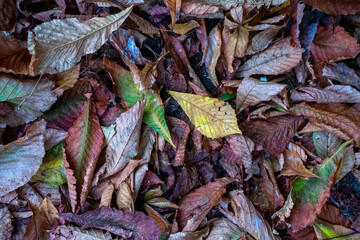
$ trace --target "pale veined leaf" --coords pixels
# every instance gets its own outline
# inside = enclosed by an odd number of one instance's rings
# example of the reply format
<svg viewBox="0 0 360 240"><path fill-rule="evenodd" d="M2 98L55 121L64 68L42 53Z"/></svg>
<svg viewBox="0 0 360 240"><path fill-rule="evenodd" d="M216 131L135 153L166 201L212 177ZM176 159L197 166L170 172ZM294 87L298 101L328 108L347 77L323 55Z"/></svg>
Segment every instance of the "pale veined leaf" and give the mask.
<svg viewBox="0 0 360 240"><path fill-rule="evenodd" d="M61 20L55 20L41 24L34 29L34 33L29 32L28 41L29 52L33 55L30 67L30 72L33 76L39 73L58 73L69 69L79 62L82 56L93 53L101 47L107 40L110 36L112 32L119 28L131 12L132 6L116 14L101 18L96 17L84 22L79 22L76 18L72 18Z"/></svg>
<svg viewBox="0 0 360 240"><path fill-rule="evenodd" d="M235 112L229 104L219 100L215 98L205 97L197 95L170 91L169 92L171 95L180 105L191 121L200 132L204 135L210 138L215 138L227 136L227 135L241 133L238 127Z"/></svg>

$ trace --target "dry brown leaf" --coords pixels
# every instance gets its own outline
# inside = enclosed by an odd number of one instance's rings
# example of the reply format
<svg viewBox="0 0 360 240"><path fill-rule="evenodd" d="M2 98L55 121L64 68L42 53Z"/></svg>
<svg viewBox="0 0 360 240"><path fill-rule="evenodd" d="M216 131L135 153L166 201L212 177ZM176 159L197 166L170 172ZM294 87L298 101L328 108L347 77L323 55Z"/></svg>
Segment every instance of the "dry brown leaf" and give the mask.
<svg viewBox="0 0 360 240"><path fill-rule="evenodd" d="M243 79L238 87L237 92L236 98L237 112L243 111L242 110L247 107L252 106L265 101L270 101L273 97L277 95L281 92L286 89L286 85L276 83L260 81L253 78L247 77Z"/></svg>
<svg viewBox="0 0 360 240"><path fill-rule="evenodd" d="M50 74L62 72L69 69L79 62L82 56L96 51L106 42L112 32L120 27L132 10L132 6L117 14L102 18L96 17L82 23L75 18L70 18L62 20L55 19L50 22L46 22L39 25L34 29L34 33L29 32L28 43L29 52L33 55L30 68L30 74L35 75L41 73L50 73Z"/></svg>
<svg viewBox="0 0 360 240"><path fill-rule="evenodd" d="M89 228L87 229L82 229L78 227L74 226L68 226L60 225L50 232L50 239L54 239L79 240L87 240L91 239L96 240L111 240L113 239L110 233L108 232L104 232L98 229Z"/></svg>
<svg viewBox="0 0 360 240"><path fill-rule="evenodd" d="M171 25L174 26L174 25L178 18L180 13L180 11L182 0L166 0L165 2L169 8L170 9L170 13L172 21Z"/></svg>
<svg viewBox="0 0 360 240"><path fill-rule="evenodd" d="M322 71L323 72L322 76L330 78L333 79L342 83L345 84L351 85L360 90L360 78L352 68L348 67L345 63L341 62L337 63L330 63L325 66Z"/></svg>
<svg viewBox="0 0 360 240"><path fill-rule="evenodd" d="M132 197L132 192L131 187L129 181L123 181L117 186L116 191L116 203L119 209L125 211L129 212L133 212L135 211L134 200Z"/></svg>
<svg viewBox="0 0 360 240"><path fill-rule="evenodd" d="M173 27L172 31L176 33L176 34L183 35L195 28L200 26L200 25L197 21L193 20L190 21L185 23L179 24L175 24Z"/></svg>
<svg viewBox="0 0 360 240"><path fill-rule="evenodd" d="M340 1L334 0L321 1L315 0L306 0L302 1L318 9L331 15L344 15L355 14L360 8L360 2L355 0L356 1L350 0L344 0Z"/></svg>
<svg viewBox="0 0 360 240"><path fill-rule="evenodd" d="M176 134L178 138L172 137L172 138L176 146L176 151L175 160L174 158L173 166L182 166L184 165L184 161L186 146L187 141L190 130L189 126L183 121L179 119L172 117L167 117L168 127L169 125L170 132Z"/></svg>
<svg viewBox="0 0 360 240"><path fill-rule="evenodd" d="M261 51L268 47L271 42L279 31L283 26L279 26L278 28L272 28L264 30L256 34L251 40L251 46L250 43L246 51L246 55L248 55L256 53Z"/></svg>
<svg viewBox="0 0 360 240"><path fill-rule="evenodd" d="M108 184L105 188L101 194L101 200L99 206L111 207L110 206L112 200L112 196L114 192L115 188L114 188L113 184Z"/></svg>
<svg viewBox="0 0 360 240"><path fill-rule="evenodd" d="M205 17L209 17L213 18L216 17L220 17L224 15L221 13L219 13L221 9L218 7L213 5L201 3L191 2L183 2L181 8L181 12L187 15L191 16L195 16L204 18Z"/></svg>
<svg viewBox="0 0 360 240"><path fill-rule="evenodd" d="M290 150L286 150L283 152L284 156L284 163L283 168L279 176L301 176L306 178L313 177L318 177L318 176L309 171L303 164L303 163L302 159L298 153L298 152Z"/></svg>
<svg viewBox="0 0 360 240"><path fill-rule="evenodd" d="M210 31L208 38L208 46L206 58L205 62L207 71L208 71L210 80L211 80L215 87L219 87L219 83L216 74L216 65L220 56L221 52L222 41L221 38L221 26L222 25L218 24Z"/></svg>
<svg viewBox="0 0 360 240"><path fill-rule="evenodd" d="M47 76L50 80L54 81L57 88L58 89L66 90L67 89L72 88L78 79L80 74L80 64L78 64L70 69L60 73L52 75L47 75Z"/></svg>
<svg viewBox="0 0 360 240"><path fill-rule="evenodd" d="M301 60L303 50L298 47L292 47L290 43L291 37L286 38L282 39L275 42L272 45L262 52L257 53L244 63L237 71L236 76L240 78L243 77L247 77L256 74L272 75L276 75L284 73L289 71L293 68L296 67Z"/></svg>
<svg viewBox="0 0 360 240"><path fill-rule="evenodd" d="M216 182L211 182L206 185L199 188L190 193L183 197L179 205L177 217L177 221L181 230L185 231L195 231L205 216L210 210L214 206L218 204L221 197L226 191L225 186L235 180L228 178L221 178L214 181Z"/></svg>
<svg viewBox="0 0 360 240"><path fill-rule="evenodd" d="M221 7L222 9L227 10L233 7L239 6L250 7L259 7L263 6L278 5L282 4L287 1L285 0L225 0L227 1L219 0L185 0L182 2L196 2Z"/></svg>
<svg viewBox="0 0 360 240"><path fill-rule="evenodd" d="M18 10L16 6L13 1L7 0L1 0L0 3L0 31L7 31L12 32L13 29L17 22L16 19L18 15Z"/></svg>
<svg viewBox="0 0 360 240"><path fill-rule="evenodd" d="M8 240L12 239L12 233L14 228L13 227L12 223L13 217L10 212L8 208L9 207L3 206L5 207L0 208L0 220L1 218L0 225L0 239Z"/></svg>
<svg viewBox="0 0 360 240"><path fill-rule="evenodd" d="M311 52L315 59L319 61L324 63L328 63L333 61L337 61L356 57L360 51L360 47L356 39L351 36L344 28L340 26L336 26L334 29L332 25L330 25L327 27L318 26L311 48Z"/></svg>

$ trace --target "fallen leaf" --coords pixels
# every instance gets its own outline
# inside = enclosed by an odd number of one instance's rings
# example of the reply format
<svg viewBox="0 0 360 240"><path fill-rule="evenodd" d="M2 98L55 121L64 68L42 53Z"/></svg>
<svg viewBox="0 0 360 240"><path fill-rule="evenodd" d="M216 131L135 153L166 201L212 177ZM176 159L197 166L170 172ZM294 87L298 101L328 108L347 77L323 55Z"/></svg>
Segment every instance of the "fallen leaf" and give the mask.
<svg viewBox="0 0 360 240"><path fill-rule="evenodd" d="M360 117L360 111L338 103L328 104L312 104L302 103L295 106L290 111L297 115L302 115L305 117L313 124L327 130L332 133L345 140L353 139L356 145L360 147L360 133L359 129Z"/></svg>
<svg viewBox="0 0 360 240"><path fill-rule="evenodd" d="M181 12L187 15L193 16L204 17L214 17L214 15L218 17L220 17L224 15L220 13L218 13L222 10L218 7L210 4L194 2L187 2L183 1L182 4L181 8Z"/></svg>
<svg viewBox="0 0 360 240"><path fill-rule="evenodd" d="M343 27L337 26L334 28L330 25L327 27L318 26L311 48L311 52L314 57L319 61L324 63L328 63L333 61L337 61L350 58L355 58L360 51L360 47L356 39L351 36Z"/></svg>
<svg viewBox="0 0 360 240"><path fill-rule="evenodd" d="M218 0L201 0L197 1L193 0L184 0L184 2L197 2L211 5L218 6L225 10L227 10L233 7L239 6L252 7L257 7L274 5L278 5L282 4L287 1L285 0L264 0L260 1L256 0L228 0L224 1Z"/></svg>
<svg viewBox="0 0 360 240"><path fill-rule="evenodd" d="M291 229L296 232L310 225L314 220L315 222L316 215L320 213L322 207L330 195L330 190L336 179L337 178L336 173L342 161L344 151L350 142L348 141L339 146L333 155L327 159L318 167L314 168L312 172L318 176L317 178L313 177L308 179L297 178L291 191L291 196L294 203L288 222L291 226Z"/></svg>
<svg viewBox="0 0 360 240"><path fill-rule="evenodd" d="M75 18L70 18L62 20L55 19L50 22L46 22L39 25L34 29L34 33L29 32L28 43L29 52L33 55L30 67L30 74L35 75L41 73L58 73L69 69L79 62L82 56L96 51L105 43L110 36L111 32L119 28L132 11L132 6L122 12L102 18L96 17L82 23Z"/></svg>
<svg viewBox="0 0 360 240"><path fill-rule="evenodd" d="M134 200L132 196L132 192L131 187L129 184L129 181L122 181L117 187L116 200L116 204L120 210L122 210L128 212L133 212L135 211Z"/></svg>
<svg viewBox="0 0 360 240"><path fill-rule="evenodd" d="M13 227L12 223L13 217L10 212L8 208L9 207L3 206L5 207L0 208L0 220L1 218L0 227L0 239L12 239L12 233L14 228Z"/></svg>
<svg viewBox="0 0 360 240"><path fill-rule="evenodd" d="M258 104L265 101L269 101L275 96L282 92L286 87L286 85L276 83L260 81L256 79L248 77L245 77L241 82L237 89L236 99L237 111L238 112L242 111L244 108Z"/></svg>
<svg viewBox="0 0 360 240"><path fill-rule="evenodd" d="M305 178L314 177L318 177L318 176L311 172L304 166L303 161L306 159L302 159L297 151L293 151L295 150L299 150L299 148L296 148L292 150L286 150L283 152L284 156L284 163L283 168L279 176L300 176Z"/></svg>
<svg viewBox="0 0 360 240"><path fill-rule="evenodd" d="M208 240L217 240L236 239L240 239L255 240L255 239L243 230L229 220L225 218L220 218L212 223L211 228L211 230L209 234L206 238Z"/></svg>
<svg viewBox="0 0 360 240"><path fill-rule="evenodd" d="M126 239L132 239L157 240L161 233L154 221L143 213L139 212L129 213L118 210L105 207L100 207L98 209L86 212L86 213L79 215L71 213L63 213L59 216L70 222L74 222L75 223L83 228L97 228L105 230L122 237Z"/></svg>
<svg viewBox="0 0 360 240"><path fill-rule="evenodd" d="M51 226L59 220L58 212L54 205L52 203L48 198L45 198L41 204L39 208L32 209L33 213L32 219L30 221L27 226L26 232L23 238L21 238L25 240L36 239L49 239L50 234L48 230L50 230Z"/></svg>
<svg viewBox="0 0 360 240"><path fill-rule="evenodd" d="M62 148L65 142L61 142L46 152L39 169L37 173L32 177L33 180L55 186L59 186L63 184L67 181L65 170L63 162L63 155Z"/></svg>
<svg viewBox="0 0 360 240"><path fill-rule="evenodd" d="M223 137L232 134L241 133L237 125L236 117L234 111L229 104L219 100L215 98L204 97L192 94L182 93L171 91L169 91L172 97L177 101L189 118L190 120L201 133L206 136L210 138L214 138Z"/></svg>
<svg viewBox="0 0 360 240"><path fill-rule="evenodd" d="M330 239L332 238L342 240L354 240L359 239L360 235L360 233L357 233L353 230L340 225L333 225L325 221L319 220L321 219L316 219L313 224L314 229L317 237L319 238L317 239Z"/></svg>
<svg viewBox="0 0 360 240"><path fill-rule="evenodd" d="M50 240L64 239L71 240L87 240L91 239L102 240L111 240L113 239L110 233L108 232L104 232L98 229L94 229L90 228L89 230L78 228L80 227L72 226L68 226L60 225L50 232Z"/></svg>
<svg viewBox="0 0 360 240"><path fill-rule="evenodd" d="M305 101L305 102L328 103L360 103L360 92L354 88L350 86L336 85L332 85L323 89L319 89L310 87L302 87L296 90L291 92L291 97L292 101L297 102Z"/></svg>
<svg viewBox="0 0 360 240"><path fill-rule="evenodd" d="M356 1L348 0L342 1L330 0L326 2L314 0L304 0L304 2L318 9L331 15L344 15L355 14L360 7L360 2Z"/></svg>
<svg viewBox="0 0 360 240"><path fill-rule="evenodd" d="M44 145L45 151L47 151L51 149L57 145L64 140L67 134L67 132L62 130L50 128L48 128L45 130L44 137Z"/></svg>
<svg viewBox="0 0 360 240"><path fill-rule="evenodd" d="M230 191L231 205L232 210L228 209L224 209L223 213L229 218L234 220L239 227L248 233L253 237L258 240L263 240L278 239L272 232L271 228L269 225L253 205L251 201L247 198L243 192L238 190Z"/></svg>
<svg viewBox="0 0 360 240"><path fill-rule="evenodd" d="M208 45L206 58L205 62L207 71L208 71L210 80L211 80L215 87L219 87L219 83L216 74L216 65L220 56L221 52L222 41L221 32L221 26L218 24L211 30L207 39Z"/></svg>
<svg viewBox="0 0 360 240"><path fill-rule="evenodd" d="M324 159L331 156L334 152L334 150L340 146L342 142L341 138L340 138L328 131L324 130L325 131L317 131L312 134L315 150L316 148L316 154L322 159Z"/></svg>
<svg viewBox="0 0 360 240"><path fill-rule="evenodd" d="M242 124L242 130L244 135L249 137L256 144L261 146L272 156L276 156L285 150L286 147L294 135L296 130L303 122L304 118L300 117L295 117L288 115L282 115L284 116L272 117L265 120L260 119L247 121Z"/></svg>
<svg viewBox="0 0 360 240"><path fill-rule="evenodd" d="M177 216L177 221L181 230L185 232L188 231L195 231L205 216L211 209L212 207L217 205L221 197L226 191L225 186L235 180L228 178L221 178L219 179L215 179L215 182L211 182L206 185L199 188L195 190L183 197L179 205Z"/></svg>
<svg viewBox="0 0 360 240"><path fill-rule="evenodd" d="M237 70L236 75L239 78L243 77L247 77L255 74L274 75L285 73L289 71L300 63L302 56L303 49L296 47L292 47L290 43L290 37L275 41L270 47L269 47L262 52L257 53L248 60Z"/></svg>
<svg viewBox="0 0 360 240"><path fill-rule="evenodd" d="M201 25L197 22L198 21L192 20L186 23L178 24L173 25L173 27L172 31L176 33L176 34L183 35L195 28Z"/></svg>
<svg viewBox="0 0 360 240"><path fill-rule="evenodd" d="M83 205L86 199L100 152L104 136L97 116L95 112L95 106L89 99L83 106L81 114L77 120L75 120L74 125L69 129L63 149L64 165L68 183L70 200L72 209L73 212L77 212Z"/></svg>
<svg viewBox="0 0 360 240"><path fill-rule="evenodd" d="M179 119L172 117L167 117L170 129L171 132L177 135L177 139L173 138L176 145L176 153L175 158L173 164L173 166L183 166L184 164L185 151L189 133L190 133L190 129L188 125L183 121Z"/></svg>
<svg viewBox="0 0 360 240"><path fill-rule="evenodd" d="M73 87L77 80L78 80L80 73L80 64L79 64L63 72L56 74L51 75L47 75L48 78L54 82L58 90L59 89L66 90Z"/></svg>
<svg viewBox="0 0 360 240"><path fill-rule="evenodd" d="M323 72L322 76L327 77L335 80L345 84L351 85L360 90L360 78L352 68L348 67L345 63L341 62L337 63L330 63L325 66L322 71Z"/></svg>
<svg viewBox="0 0 360 240"><path fill-rule="evenodd" d="M16 19L18 15L18 10L16 7L16 6L13 1L11 1L1 0L0 3L1 8L0 15L0 30L3 31L8 31L12 32L13 29L16 24Z"/></svg>
<svg viewBox="0 0 360 240"><path fill-rule="evenodd" d="M6 104L12 107L12 111L3 116L0 115L0 122L5 123L12 127L24 124L34 120L38 117L42 115L44 111L48 110L56 100L56 95L51 91L53 87L53 83L46 79L42 79L37 82L34 80L22 81L15 79L8 75L2 74L0 76L0 104Z"/></svg>
<svg viewBox="0 0 360 240"><path fill-rule="evenodd" d="M178 18L180 13L180 11L182 0L166 0L165 2L166 4L169 8L170 9L170 13L172 21L171 25L174 26L174 25Z"/></svg>
<svg viewBox="0 0 360 240"><path fill-rule="evenodd" d="M45 154L44 145L44 140L43 136L46 126L46 122L42 120L43 121L36 122L29 128L24 137L17 139L17 140L6 145L0 145L0 166L1 164L0 173L0 196L3 196L16 189L22 186L30 180L32 176L36 174L42 162L42 160Z"/></svg>
<svg viewBox="0 0 360 240"><path fill-rule="evenodd" d="M144 109L145 101L142 101L135 104L131 109L126 112L121 114L119 118L116 120L115 127L115 134L109 142L106 151L106 162L103 167L105 170L104 177L108 177L113 175L122 170L127 164L130 160L138 154L138 144L140 136L140 132Z"/></svg>
<svg viewBox="0 0 360 240"><path fill-rule="evenodd" d="M2 30L0 33L0 67L1 71L20 74L28 74L29 65L30 65L31 56L27 49L26 45L11 36L11 35L6 34Z"/></svg>

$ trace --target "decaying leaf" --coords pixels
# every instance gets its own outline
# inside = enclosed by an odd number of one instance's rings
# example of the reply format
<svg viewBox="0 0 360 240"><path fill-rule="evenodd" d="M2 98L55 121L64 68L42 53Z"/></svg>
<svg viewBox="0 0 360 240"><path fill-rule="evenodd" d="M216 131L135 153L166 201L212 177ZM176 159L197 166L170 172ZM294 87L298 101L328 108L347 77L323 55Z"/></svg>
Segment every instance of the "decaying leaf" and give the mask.
<svg viewBox="0 0 360 240"><path fill-rule="evenodd" d="M343 27L337 26L334 28L330 25L327 27L318 26L311 48L311 52L315 58L321 62L326 63L356 57L360 51L360 47L356 39L351 36Z"/></svg>
<svg viewBox="0 0 360 240"><path fill-rule="evenodd" d="M175 24L173 27L172 31L176 33L177 34L183 35L195 28L199 26L200 26L198 22L194 20L191 20L191 21L181 24Z"/></svg>
<svg viewBox="0 0 360 240"><path fill-rule="evenodd" d="M329 239L334 238L332 239L347 240L354 240L359 239L360 235L360 233L357 233L353 230L340 225L334 225L322 220L318 219L314 221L313 226L318 239Z"/></svg>
<svg viewBox="0 0 360 240"><path fill-rule="evenodd" d="M290 43L290 37L276 41L272 45L262 52L257 53L244 63L237 71L236 76L240 78L243 77L247 77L256 74L272 75L276 75L284 73L289 71L298 65L301 59L303 50L298 47L292 47Z"/></svg>
<svg viewBox="0 0 360 240"><path fill-rule="evenodd" d="M337 63L330 63L326 65L323 69L323 76L326 77L333 79L345 84L351 85L360 90L360 78L352 68L348 67L345 63L341 62Z"/></svg>
<svg viewBox="0 0 360 240"><path fill-rule="evenodd" d="M171 25L174 26L174 25L177 20L179 16L182 0L167 0L165 1L170 10L170 13L172 21Z"/></svg>
<svg viewBox="0 0 360 240"><path fill-rule="evenodd" d="M292 112L298 115L303 115L313 124L327 130L332 133L345 140L353 139L356 145L360 146L360 126L359 128L360 120L360 111L342 104L337 103L329 104L312 104L302 103L297 105L292 108Z"/></svg>
<svg viewBox="0 0 360 240"><path fill-rule="evenodd" d="M0 209L0 220L1 218L0 227L0 239L12 239L12 234L14 227L13 229L12 221L13 217L10 212L8 208L6 206L1 208Z"/></svg>
<svg viewBox="0 0 360 240"><path fill-rule="evenodd" d="M16 6L13 1L9 1L4 0L0 1L0 30L3 31L12 31L14 27L16 24L16 20L18 13Z"/></svg>
<svg viewBox="0 0 360 240"><path fill-rule="evenodd" d="M241 133L238 127L234 111L229 104L214 98L204 97L198 95L168 91L171 95L179 104L190 119L190 120L202 134L210 138L214 138L221 137L232 134Z"/></svg>
<svg viewBox="0 0 360 240"><path fill-rule="evenodd" d="M50 234L50 239L53 240L59 239L76 240L112 240L111 234L108 232L104 232L98 229L82 229L78 227L74 226L70 226L58 225Z"/></svg>
<svg viewBox="0 0 360 240"><path fill-rule="evenodd" d="M9 35L5 34L5 32L0 32L0 70L2 71L20 74L28 74L29 65L30 65L31 56L27 49L27 47L21 42Z"/></svg>
<svg viewBox="0 0 360 240"><path fill-rule="evenodd" d="M318 156L322 159L324 159L331 156L336 148L340 146L342 142L341 138L340 138L328 131L324 130L325 131L319 131L313 132L313 140L315 149Z"/></svg>
<svg viewBox="0 0 360 240"><path fill-rule="evenodd" d="M60 73L51 75L47 75L47 76L50 80L54 81L57 88L61 89L66 90L73 87L77 80L78 80L80 72L80 64L78 64L68 70L65 71Z"/></svg>
<svg viewBox="0 0 360 240"><path fill-rule="evenodd" d="M344 151L347 146L350 142L348 141L339 146L333 155L322 163L318 168L314 168L312 172L318 176L309 178L310 179L297 178L291 192L291 196L294 203L288 222L291 224L291 229L296 232L306 227L314 221L316 217L316 214L319 214L323 205L330 195L330 189L337 177L336 174L341 163Z"/></svg>
<svg viewBox="0 0 360 240"><path fill-rule="evenodd" d="M0 77L0 104L6 104L10 108L8 113L3 116L0 113L0 122L5 123L13 127L27 123L34 120L41 115L45 111L49 109L56 100L56 95L51 91L54 85L50 80L43 79L37 82L35 80L21 81L13 78L9 75L2 74Z"/></svg>
<svg viewBox="0 0 360 240"><path fill-rule="evenodd" d="M12 191L22 186L30 180L32 176L36 174L42 162L42 160L45 154L44 145L44 140L43 136L46 126L46 122L42 120L42 121L34 123L28 130L25 136L16 140L6 145L0 145L0 192L0 196L3 196Z"/></svg>
<svg viewBox="0 0 360 240"><path fill-rule="evenodd" d="M235 180L228 178L222 178L220 179L216 179L215 182L211 182L206 185L195 190L184 197L182 199L179 205L179 208L177 216L177 220L180 228L184 231L195 231L205 216L210 210L214 206L218 204L221 197L226 191L225 186Z"/></svg>
<svg viewBox="0 0 360 240"><path fill-rule="evenodd" d="M73 212L78 211L85 201L89 190L94 172L101 149L103 138L103 133L97 116L95 112L95 107L93 103L88 100L84 105L81 114L74 124L69 130L65 142L63 149L65 171L67 178L72 209Z"/></svg>
<svg viewBox="0 0 360 240"><path fill-rule="evenodd" d="M61 217L68 221L75 223L83 228L97 228L105 230L122 237L126 239L128 238L132 239L157 240L161 233L155 223L152 219L141 212L137 212L131 213L125 212L118 210L105 207L101 207L95 210L86 212L86 213L79 215L71 213L66 213L60 214Z"/></svg>
<svg viewBox="0 0 360 240"><path fill-rule="evenodd" d="M219 84L216 74L215 67L216 69L216 65L221 53L222 40L221 35L221 29L220 25L216 25L211 31L209 34L208 39L208 46L206 58L205 62L207 70L209 74L210 79L214 85L216 88Z"/></svg>
<svg viewBox="0 0 360 240"><path fill-rule="evenodd" d="M342 15L354 14L357 12L360 7L360 2L356 1L348 0L339 1L335 0L331 0L324 2L325 1L309 0L304 0L304 2L313 6L318 9L331 15L339 15L344 14Z"/></svg>
<svg viewBox="0 0 360 240"><path fill-rule="evenodd" d="M132 10L132 6L117 14L102 18L96 17L82 23L75 18L70 18L62 20L54 20L40 24L34 29L34 33L29 32L28 43L29 52L33 55L30 67L30 74L35 75L41 73L58 73L69 69L79 62L82 56L88 54L92 53L99 49L107 40L112 32L121 26Z"/></svg>
<svg viewBox="0 0 360 240"><path fill-rule="evenodd" d="M209 240L218 240L235 239L239 239L244 238L250 240L255 240L252 236L229 220L224 218L225 219L219 219L213 222L211 228L211 230L209 234L206 239Z"/></svg>
<svg viewBox="0 0 360 240"><path fill-rule="evenodd" d="M276 96L286 88L286 85L279 84L270 82L266 82L260 81L254 78L246 77L241 82L237 90L236 101L237 108L237 112L241 112L244 108L255 105L264 101L268 101L272 99L272 97Z"/></svg>

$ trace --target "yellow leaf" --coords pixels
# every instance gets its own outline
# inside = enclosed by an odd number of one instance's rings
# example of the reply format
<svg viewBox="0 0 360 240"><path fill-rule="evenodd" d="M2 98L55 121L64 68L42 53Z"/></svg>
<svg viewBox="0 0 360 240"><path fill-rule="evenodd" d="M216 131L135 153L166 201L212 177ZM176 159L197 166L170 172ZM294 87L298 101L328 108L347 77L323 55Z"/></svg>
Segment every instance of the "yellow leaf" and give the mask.
<svg viewBox="0 0 360 240"><path fill-rule="evenodd" d="M181 24L175 24L173 28L173 32L177 33L175 34L183 35L193 29L201 25L197 22L198 21L192 20L191 21ZM168 26L171 27L171 25Z"/></svg>
<svg viewBox="0 0 360 240"><path fill-rule="evenodd" d="M170 91L169 92L171 95L180 105L191 121L200 132L204 135L210 138L214 138L223 137L232 134L237 134L241 133L238 127L235 112L229 104L219 100L215 98L205 97L197 95Z"/></svg>
<svg viewBox="0 0 360 240"><path fill-rule="evenodd" d="M178 18L179 13L180 11L182 0L167 0L165 1L170 10L170 14L172 19L172 21L171 25L174 26L175 23Z"/></svg>

